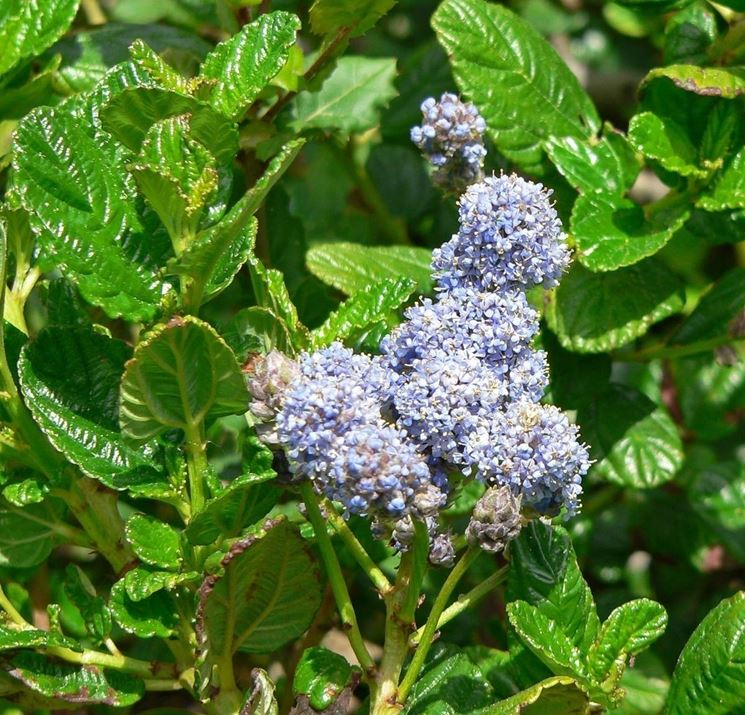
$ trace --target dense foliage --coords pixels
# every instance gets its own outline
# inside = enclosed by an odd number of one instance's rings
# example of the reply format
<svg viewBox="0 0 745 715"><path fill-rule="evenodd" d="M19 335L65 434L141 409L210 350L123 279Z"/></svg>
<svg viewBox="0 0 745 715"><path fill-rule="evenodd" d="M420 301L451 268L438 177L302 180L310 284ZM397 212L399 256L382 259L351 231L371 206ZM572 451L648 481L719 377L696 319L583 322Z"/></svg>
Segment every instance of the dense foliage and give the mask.
<svg viewBox="0 0 745 715"><path fill-rule="evenodd" d="M0 713L91 712L236 714L506 715L616 712L625 715L720 715L745 712L745 361L745 4L739 0L514 0L503 5L480 0L333 0L257 2L250 0L0 0L0 629Z"/></svg>

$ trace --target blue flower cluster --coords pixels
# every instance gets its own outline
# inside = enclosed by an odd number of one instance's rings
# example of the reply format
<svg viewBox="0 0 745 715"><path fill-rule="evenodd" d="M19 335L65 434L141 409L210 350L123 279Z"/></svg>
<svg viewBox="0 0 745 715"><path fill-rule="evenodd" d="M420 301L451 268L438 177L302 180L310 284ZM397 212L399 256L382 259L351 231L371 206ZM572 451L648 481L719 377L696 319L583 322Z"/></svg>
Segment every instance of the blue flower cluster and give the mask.
<svg viewBox="0 0 745 715"><path fill-rule="evenodd" d="M326 348L302 357L299 364L299 374L284 395L281 409L277 415L277 430L280 442L285 446L292 470L297 476L311 479L317 490L332 500L341 502L350 513L398 519L409 514L421 519L435 515L445 503L447 481L444 477L434 478L424 456L408 438L404 431L385 419L382 413L384 406L383 397L390 392L389 373L378 360L365 355L357 355L337 342Z"/></svg>
<svg viewBox="0 0 745 715"><path fill-rule="evenodd" d="M486 124L473 104L463 102L454 94L444 93L438 103L432 96L422 103L423 125L411 128L411 139L427 157L435 170L433 176L434 181L444 189L459 194L469 185L483 178L482 169L486 152L483 141Z"/></svg>

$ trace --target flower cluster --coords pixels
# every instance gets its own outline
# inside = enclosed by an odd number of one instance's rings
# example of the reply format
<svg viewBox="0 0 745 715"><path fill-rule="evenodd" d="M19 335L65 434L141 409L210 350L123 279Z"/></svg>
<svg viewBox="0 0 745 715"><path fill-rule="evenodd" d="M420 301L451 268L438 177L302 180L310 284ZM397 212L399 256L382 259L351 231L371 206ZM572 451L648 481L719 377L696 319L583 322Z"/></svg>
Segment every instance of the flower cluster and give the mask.
<svg viewBox="0 0 745 715"><path fill-rule="evenodd" d="M486 151L482 139L487 125L473 104L461 102L455 94L444 93L439 102L431 97L425 100L421 106L423 121L422 126L416 126L411 129L411 140L422 150L435 170L433 176L434 181L444 189L458 194L469 185L481 179L483 175L482 169Z"/></svg>

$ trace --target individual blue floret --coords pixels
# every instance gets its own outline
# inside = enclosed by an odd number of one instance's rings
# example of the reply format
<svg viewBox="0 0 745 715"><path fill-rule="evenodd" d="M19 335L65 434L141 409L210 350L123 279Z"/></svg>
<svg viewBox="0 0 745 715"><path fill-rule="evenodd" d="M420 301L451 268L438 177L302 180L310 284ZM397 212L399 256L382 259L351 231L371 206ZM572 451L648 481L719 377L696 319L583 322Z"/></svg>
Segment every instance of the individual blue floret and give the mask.
<svg viewBox="0 0 745 715"><path fill-rule="evenodd" d="M342 503L348 513L398 519L409 514L422 518L437 512L446 502L442 481L433 477L426 459L400 428L387 422L382 413L383 399L389 393L388 374L381 361L365 355L357 355L337 342L327 348L302 356L299 362L299 376L293 381L284 395L282 408L277 417L278 437L286 450L293 474L311 479L316 490L331 499Z"/></svg>
<svg viewBox="0 0 745 715"><path fill-rule="evenodd" d="M444 93L438 102L432 96L420 104L424 123L411 129L411 140L421 149L435 170L433 176L434 182L444 189L459 195L470 184L480 180L483 176L482 168L486 152L483 141L486 124L473 104L463 102L454 94Z"/></svg>
<svg viewBox="0 0 745 715"><path fill-rule="evenodd" d="M469 187L459 201L460 229L451 239L433 253L432 267L437 289L443 292L467 286L482 291L495 291L507 288L526 290L537 285L552 287L567 268L570 258L560 220L550 200L551 191L538 184L523 179L514 174L491 177Z"/></svg>
<svg viewBox="0 0 745 715"><path fill-rule="evenodd" d="M575 514L579 507L579 500L582 490L581 481L591 465L587 448L579 440L578 428L572 424L561 410L554 406L536 404L524 400L510 404L504 412L495 414L473 431L466 441L466 457L478 478L491 486L509 486L515 495L521 497L523 506L532 507L538 514L553 516L566 506L568 516Z"/></svg>

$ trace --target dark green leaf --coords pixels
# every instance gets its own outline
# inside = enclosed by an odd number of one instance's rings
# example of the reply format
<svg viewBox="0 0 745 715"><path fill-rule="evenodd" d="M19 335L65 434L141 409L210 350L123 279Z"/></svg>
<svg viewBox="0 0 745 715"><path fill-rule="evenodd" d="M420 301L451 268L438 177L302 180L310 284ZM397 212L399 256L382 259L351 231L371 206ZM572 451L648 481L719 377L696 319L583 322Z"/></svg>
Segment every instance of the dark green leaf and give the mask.
<svg viewBox="0 0 745 715"><path fill-rule="evenodd" d="M300 29L300 21L295 15L281 10L260 15L257 20L244 26L239 33L221 43L206 57L202 66L201 76L215 83L211 98L212 105L222 113L237 120L246 108L254 101L261 91L279 71L287 59L290 47L294 44L296 32Z"/></svg>
<svg viewBox="0 0 745 715"><path fill-rule="evenodd" d="M126 590L125 579L120 579L112 588L109 603L112 614L119 625L125 630L142 638L156 637L161 638L167 638L173 634L178 625L179 618L173 598L166 592L161 590L143 599L136 601L131 599Z"/></svg>
<svg viewBox="0 0 745 715"><path fill-rule="evenodd" d="M138 344L133 357L127 364L121 387L121 421L123 433L135 441L144 442L163 432L174 428L193 431L202 421L229 414L242 413L247 409L248 397L245 382L234 354L214 330L207 324L194 317L187 316L182 318L173 318L169 324L159 326Z"/></svg>
<svg viewBox="0 0 745 715"><path fill-rule="evenodd" d="M186 529L186 535L191 543L197 545L209 545L221 539L239 536L243 529L255 523L269 512L277 502L277 491L265 483L274 477L273 472L263 474L249 474L239 477L215 498L208 502L204 510L195 516Z"/></svg>
<svg viewBox="0 0 745 715"><path fill-rule="evenodd" d="M745 700L745 645L743 625L745 618L745 592L740 592L730 598L724 600L710 612L693 633L682 652L673 675L664 715L690 715L694 713L705 713L709 715L733 715L742 711L742 705Z"/></svg>
<svg viewBox="0 0 745 715"><path fill-rule="evenodd" d="M685 64L678 64L655 68L648 73L642 83L642 88L653 80L662 77L669 78L678 88L704 96L716 96L730 99L745 94L745 70L739 67L701 67Z"/></svg>
<svg viewBox="0 0 745 715"><path fill-rule="evenodd" d="M665 64L683 63L704 64L707 60L706 51L709 46L717 37L717 13L705 2L694 2L688 7L674 14L666 25L665 30Z"/></svg>
<svg viewBox="0 0 745 715"><path fill-rule="evenodd" d="M642 208L632 201L609 193L586 193L578 198L574 205L571 218L571 230L578 245L580 262L592 271L610 271L636 263L658 251L686 221L689 215L689 206L683 201L677 202L646 217Z"/></svg>
<svg viewBox="0 0 745 715"><path fill-rule="evenodd" d="M46 560L54 547L65 539L57 532L56 526L61 517L62 510L57 500L48 500L38 505L31 505L21 508L10 505L0 505L0 566L25 567L35 566Z"/></svg>
<svg viewBox="0 0 745 715"><path fill-rule="evenodd" d="M681 466L683 459L683 447L677 427L665 408L653 402L641 392L618 385L611 385L608 390L598 395L593 402L579 409L577 419L582 427L582 436L591 446L591 455L596 461L591 470L591 474L612 483L631 488L652 488L671 480Z"/></svg>
<svg viewBox="0 0 745 715"><path fill-rule="evenodd" d="M344 28L355 28L350 36L357 36L363 34L373 27L380 17L384 15L395 4L395 0L314 0L310 10L311 27L314 33L322 35L333 33Z"/></svg>
<svg viewBox="0 0 745 715"><path fill-rule="evenodd" d="M502 153L510 159L526 167L535 167L542 159L542 143L552 137L573 137L585 140L598 132L600 121L594 106L573 74L546 40L534 29L506 7L479 0L445 0L436 11L432 22L439 39L449 55L456 80L460 88L476 105L486 121L489 135Z"/></svg>
<svg viewBox="0 0 745 715"><path fill-rule="evenodd" d="M2 670L34 692L56 700L77 704L78 709L81 704L98 704L116 707L127 707L137 702L144 694L144 684L142 680L113 669L103 669L90 665L79 666L52 660L41 654L30 652L22 652L2 662Z"/></svg>
<svg viewBox="0 0 745 715"><path fill-rule="evenodd" d="M405 246L368 247L353 243L331 243L316 245L307 253L306 260L309 270L321 280L349 295L353 294L383 279L409 278L417 283L419 290L424 293L432 292L431 266L431 252L424 248Z"/></svg>
<svg viewBox="0 0 745 715"><path fill-rule="evenodd" d="M112 618L104 599L98 596L89 578L81 568L74 564L69 564L65 571L64 589L67 596L73 604L80 612L85 623L86 628L91 635L100 642L109 637L112 626Z"/></svg>
<svg viewBox="0 0 745 715"><path fill-rule="evenodd" d="M293 682L293 691L295 695L306 695L311 706L316 710L323 710L331 705L337 698L349 681L352 674L352 668L343 656L322 647L313 647L305 650L297 666Z"/></svg>
<svg viewBox="0 0 745 715"><path fill-rule="evenodd" d="M293 342L285 322L269 309L254 306L242 310L234 315L224 329L224 338L240 359L244 360L251 353L267 353L274 348L291 355L294 351Z"/></svg>
<svg viewBox="0 0 745 715"><path fill-rule="evenodd" d="M174 528L156 518L141 514L135 514L127 520L125 532L127 539L140 559L145 563L171 570L177 570L182 562L179 534Z"/></svg>
<svg viewBox="0 0 745 715"><path fill-rule="evenodd" d="M550 327L558 335L560 343L567 349L579 352L601 352L613 350L644 334L651 325L681 310L684 304L681 281L665 267L653 259L648 259L640 263L611 272L593 273L579 265L574 265L551 297L546 316Z"/></svg>
<svg viewBox="0 0 745 715"><path fill-rule="evenodd" d="M37 234L43 257L75 279L81 292L88 301L103 308L112 317L122 316L134 321L151 319L157 310L164 288L158 275L159 251L144 230L136 209L134 184L120 165L115 147L97 138L94 129L80 116L62 107L37 109L22 120L16 131L16 150L14 154L15 186L23 206L31 212L31 225Z"/></svg>
<svg viewBox="0 0 745 715"><path fill-rule="evenodd" d="M639 162L625 137L608 127L604 137L596 144L574 137L552 137L543 144L544 148L557 169L575 189L583 193L622 194L632 186L640 170Z"/></svg>
<svg viewBox="0 0 745 715"><path fill-rule="evenodd" d="M346 133L361 132L372 128L379 123L379 111L397 94L393 84L396 73L395 59L389 58L376 58L351 56L339 59L335 69L318 90L313 92L303 92L293 101L290 126L297 132L311 129L336 130Z"/></svg>
<svg viewBox="0 0 745 715"><path fill-rule="evenodd" d="M36 421L55 447L86 474L115 489L137 488L164 480L148 451L131 449L124 441L118 429L119 385L126 361L132 353L124 343L94 332L89 328L52 327L43 331L23 350L19 364L21 391Z"/></svg>
<svg viewBox="0 0 745 715"><path fill-rule="evenodd" d="M271 653L306 630L321 602L321 594L316 566L301 537L285 520L266 523L264 531L235 542L222 561L223 573L207 578L199 591L198 630L203 647L215 657L229 657L238 650L251 653Z"/></svg>
<svg viewBox="0 0 745 715"><path fill-rule="evenodd" d="M312 334L312 344L314 348L325 346L336 340L344 341L369 329L375 324L386 320L392 312L398 310L410 297L417 286L411 279L403 278L398 280L386 279L369 285L356 292L346 301L318 328Z"/></svg>
<svg viewBox="0 0 745 715"><path fill-rule="evenodd" d="M602 681L610 674L615 662L639 653L661 636L667 625L667 613L660 604L648 599L638 599L626 603L614 610L603 624L597 641L593 646L589 654L590 667L598 681Z"/></svg>

